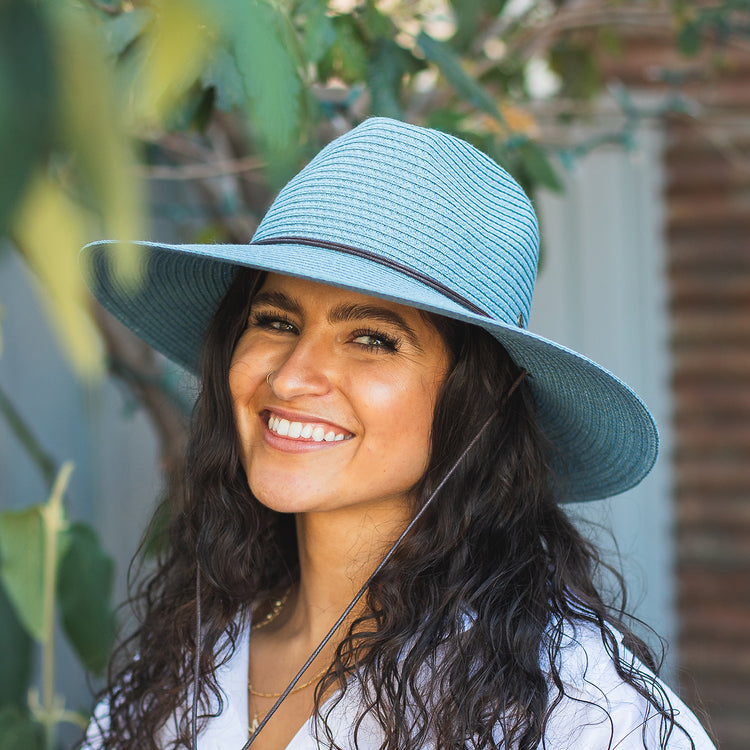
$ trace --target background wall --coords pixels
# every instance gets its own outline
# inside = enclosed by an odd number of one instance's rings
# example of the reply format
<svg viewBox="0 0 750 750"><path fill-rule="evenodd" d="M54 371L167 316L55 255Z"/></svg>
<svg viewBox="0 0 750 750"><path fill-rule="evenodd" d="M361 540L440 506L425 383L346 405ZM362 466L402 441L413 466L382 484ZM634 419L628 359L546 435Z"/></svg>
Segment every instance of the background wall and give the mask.
<svg viewBox="0 0 750 750"><path fill-rule="evenodd" d="M589 356L619 376L641 396L652 412L660 429L660 456L651 474L637 487L616 498L572 507L573 512L603 528L591 529L605 549L614 551L611 560L624 569L635 614L673 645L675 634L674 539L672 499L671 434L671 408L662 203L662 139L657 129L640 129L636 149L631 152L616 148L594 150L568 173L563 195L543 194L539 203L542 225L542 261L530 322L531 329ZM673 647L667 654L668 669L673 669L676 661ZM655 635L640 631L655 648L660 645Z"/></svg>

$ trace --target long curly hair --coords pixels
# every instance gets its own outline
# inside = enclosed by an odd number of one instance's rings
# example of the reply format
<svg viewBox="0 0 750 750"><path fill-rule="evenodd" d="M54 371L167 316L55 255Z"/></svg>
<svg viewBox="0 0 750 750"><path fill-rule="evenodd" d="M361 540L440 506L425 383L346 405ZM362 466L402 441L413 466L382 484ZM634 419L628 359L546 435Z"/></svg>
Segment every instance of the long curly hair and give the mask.
<svg viewBox="0 0 750 750"><path fill-rule="evenodd" d="M653 653L624 623L624 587L617 603L604 603L595 583L606 566L594 546L584 539L557 502L552 481L554 448L548 444L536 421L534 400L528 382L523 382L500 409L505 394L520 372L502 347L483 330L442 317L428 316L451 352L452 365L439 394L433 421L429 466L412 494L415 509L421 507L493 410L499 413L368 588L365 613L352 622L339 645L332 666L316 687L315 702L321 743L337 747L326 718L356 680L362 706L354 737L366 713L382 726L382 750L421 748L428 741L442 750L471 747L529 750L540 745L550 713L565 693L557 658L566 622L584 622L599 633L620 677L644 697L660 717L662 748L677 724L667 697L647 671L638 670L623 656L621 641L651 670L658 669ZM164 552L132 596L139 619L137 629L117 648L103 695L108 705L108 721L101 723L102 750L155 749L168 724L177 735L169 747L190 747L193 671L200 673L200 725L223 706L214 671L232 656L247 607L291 586L300 575L293 516L270 511L253 497L240 462L227 375L233 350L246 324L253 295L263 274L241 268L212 319L204 342L202 388L197 402L186 461L186 497L170 502ZM200 664L195 665L196 565L201 571L202 645ZM323 702L334 686L340 689L331 701Z"/></svg>

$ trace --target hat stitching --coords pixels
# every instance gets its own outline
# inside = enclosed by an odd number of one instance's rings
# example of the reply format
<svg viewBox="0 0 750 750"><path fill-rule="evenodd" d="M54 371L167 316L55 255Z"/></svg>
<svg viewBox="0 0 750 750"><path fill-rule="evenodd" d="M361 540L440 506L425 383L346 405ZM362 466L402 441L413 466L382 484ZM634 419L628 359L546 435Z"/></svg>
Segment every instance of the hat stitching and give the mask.
<svg viewBox="0 0 750 750"><path fill-rule="evenodd" d="M323 247L370 260L402 273L423 283L448 297L472 312L489 318L489 314L473 303L443 284L422 273L391 259L366 250L343 244L324 240L300 237L274 237L251 241L249 245L296 244Z"/></svg>
<svg viewBox="0 0 750 750"><path fill-rule="evenodd" d="M519 306L528 312L533 287L532 280L533 272L522 274L517 287L505 287L502 291L509 293L499 298L497 282L517 267L513 265L514 256L508 243L497 237L473 237L472 253L483 261L481 269L476 261L470 264L452 262L467 245L459 246L457 233L448 226L448 234L435 227L415 227L410 223L398 220L385 212L375 211L364 202L357 206L352 202L348 207L351 219L338 222L338 227L330 227L329 212L312 209L304 211L307 229L327 234L326 241L339 241L355 234L358 227L357 219L373 224L373 216L381 216L392 225L389 234L393 241L402 243L401 248L383 242L389 235L360 237L359 247L376 246L382 250L389 250L400 259L424 264L426 259L433 267L436 261L465 289L470 288L486 309L497 310L499 301L507 314L515 320ZM287 221L277 220L272 216L256 231L255 240L282 233L288 237L289 212L290 204L285 202L282 206ZM507 252L499 255L487 246L492 241L497 245L509 248ZM430 235L433 245L418 240L419 235ZM524 267L529 268L530 264L523 263ZM353 245L345 241L340 244ZM333 232L336 239L330 239ZM360 239L370 240L369 244Z"/></svg>

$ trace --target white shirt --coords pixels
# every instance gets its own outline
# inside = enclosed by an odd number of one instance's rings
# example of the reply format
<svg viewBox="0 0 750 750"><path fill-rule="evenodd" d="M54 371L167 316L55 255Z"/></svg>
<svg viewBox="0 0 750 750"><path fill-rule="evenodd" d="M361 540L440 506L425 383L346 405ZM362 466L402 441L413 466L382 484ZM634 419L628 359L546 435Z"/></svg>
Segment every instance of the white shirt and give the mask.
<svg viewBox="0 0 750 750"><path fill-rule="evenodd" d="M599 631L588 625L579 623L574 627L568 624L557 661L566 694L550 715L540 750L644 750L644 736L647 749L654 750L659 747L660 715L629 685L622 681L603 645ZM249 623L238 639L236 650L228 662L216 670L217 681L223 693L224 706L220 715L209 720L199 737L198 750L241 750L248 738L247 672L250 628ZM325 703L322 709L338 745L346 750L354 750L352 731L359 709L356 686L352 686L328 715ZM654 677L657 685L669 699L679 722L688 733L697 750L716 750L694 715L664 683ZM286 750L321 750L327 746L316 741L313 716L296 733ZM368 715L359 727L358 750L379 750L382 736L379 725ZM684 732L675 727L668 743L669 750L690 750L691 744ZM83 750L97 750L97 733L92 723ZM651 675L649 670L621 647L623 658L629 660L642 672ZM106 707L100 706L96 715L106 723Z"/></svg>

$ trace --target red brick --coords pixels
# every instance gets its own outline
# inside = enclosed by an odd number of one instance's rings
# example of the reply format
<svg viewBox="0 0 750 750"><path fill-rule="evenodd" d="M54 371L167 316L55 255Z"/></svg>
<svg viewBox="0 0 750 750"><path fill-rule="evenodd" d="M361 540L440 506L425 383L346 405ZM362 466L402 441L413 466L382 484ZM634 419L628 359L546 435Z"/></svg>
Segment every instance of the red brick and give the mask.
<svg viewBox="0 0 750 750"><path fill-rule="evenodd" d="M723 70L709 67L706 55L691 59L679 57L668 28L662 24L649 31L642 29L626 38L623 57L604 61L609 74L657 93L666 89L648 80L655 68L682 70L694 79L684 90L702 107L697 117L670 117L665 130L665 236L667 244L668 303L671 320L675 524L677 551L678 654L683 692L692 706L700 695L723 750L746 750L750 744L750 167L750 48L730 44Z"/></svg>

